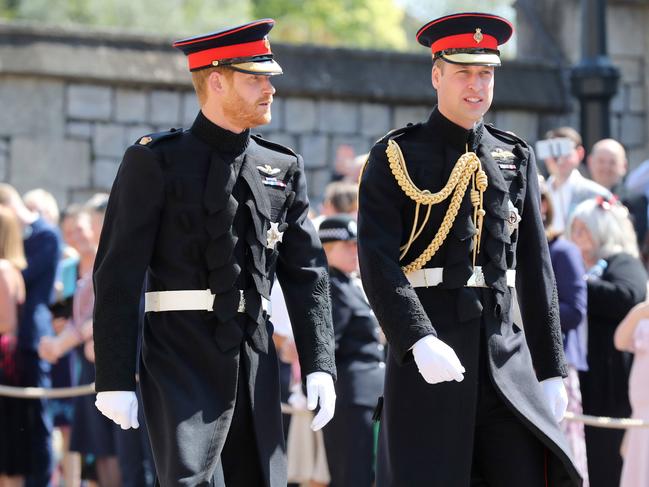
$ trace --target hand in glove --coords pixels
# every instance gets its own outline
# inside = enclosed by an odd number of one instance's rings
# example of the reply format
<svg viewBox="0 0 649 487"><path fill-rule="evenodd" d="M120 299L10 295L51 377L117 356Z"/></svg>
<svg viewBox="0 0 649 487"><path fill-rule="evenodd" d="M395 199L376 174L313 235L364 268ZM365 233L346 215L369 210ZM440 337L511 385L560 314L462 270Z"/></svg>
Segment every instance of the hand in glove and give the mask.
<svg viewBox="0 0 649 487"><path fill-rule="evenodd" d="M418 340L412 348L414 359L417 365L419 372L427 383L432 384L453 380L460 382L463 380L465 371L453 349L433 335L429 335Z"/></svg>
<svg viewBox="0 0 649 487"><path fill-rule="evenodd" d="M307 408L314 411L319 401L320 409L311 424L311 430L316 431L323 427L333 418L335 407L336 395L333 380L331 375L325 372L314 372L307 375L306 381L307 397Z"/></svg>
<svg viewBox="0 0 649 487"><path fill-rule="evenodd" d="M139 423L137 418L138 414L138 402L134 391L107 391L97 393L96 398L95 405L103 415L110 419L120 426L124 430L131 428L139 428Z"/></svg>
<svg viewBox="0 0 649 487"><path fill-rule="evenodd" d="M544 380L540 382L550 410L553 414L556 421L559 422L564 418L567 409L568 401L567 392L564 385L562 377L552 377Z"/></svg>

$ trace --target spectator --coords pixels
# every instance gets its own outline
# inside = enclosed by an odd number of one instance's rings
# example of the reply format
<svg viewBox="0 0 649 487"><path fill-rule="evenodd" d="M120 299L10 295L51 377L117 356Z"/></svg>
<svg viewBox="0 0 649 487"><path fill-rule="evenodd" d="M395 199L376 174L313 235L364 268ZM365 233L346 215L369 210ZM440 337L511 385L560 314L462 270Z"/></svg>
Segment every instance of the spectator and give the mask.
<svg viewBox="0 0 649 487"><path fill-rule="evenodd" d="M582 400L578 372L587 370L586 327L587 293L584 264L578 247L573 243L563 238L561 233L553 230L551 225L554 210L545 181L540 176L541 212L549 247L551 261L555 276L558 294L560 317L565 355L568 366L568 377L564 380L568 394L568 406L567 410L575 414L582 414ZM564 420L560 424L571 448L575 463L583 480L583 487L589 487L584 427L583 423Z"/></svg>
<svg viewBox="0 0 649 487"><path fill-rule="evenodd" d="M331 477L330 487L372 487L374 480L374 437L372 415L382 392L385 374L384 347L381 342L378 323L360 286L356 284L355 275L358 271L357 230L356 220L348 215L339 215L326 218L319 227L319 235L328 259L331 289L332 313L336 346L336 364L339 378L336 383L337 409L334 418L323 430L326 451Z"/></svg>
<svg viewBox="0 0 649 487"><path fill-rule="evenodd" d="M19 223L12 211L0 205L0 384L17 386L19 382L15 350L19 308L25 301L25 287L21 272L27 266L24 254ZM10 487L23 485L24 477L30 470L29 457L26 453L29 447L25 442L26 438L22 431L25 427L27 419L22 408L22 401L0 395L0 485Z"/></svg>
<svg viewBox="0 0 649 487"><path fill-rule="evenodd" d="M53 226L59 226L60 215L59 208L56 200L52 194L41 188L38 188L27 192L22 196L26 207L32 211L37 213L48 223Z"/></svg>
<svg viewBox="0 0 649 487"><path fill-rule="evenodd" d="M621 351L633 352L635 356L629 380L629 394L633 418L649 422L649 390L647 384L649 377L649 303L645 302L633 308L616 330L614 338L616 348ZM633 487L649 485L649 431L645 428L629 428L626 433L623 449L624 462L622 471L620 487Z"/></svg>
<svg viewBox="0 0 649 487"><path fill-rule="evenodd" d="M71 243L80 254L79 272L80 277L76 287L73 303L73 318L57 337L46 337L41 340L39 351L42 357L51 362L55 362L64 354L76 346L83 345L79 383L86 384L94 382L94 353L92 337L92 315L94 303L94 296L92 280L92 270L97 250L106 196L103 203L100 199L91 201L75 218L76 225L70 235ZM90 395L76 398L70 450L80 452L84 457L94 456L98 483L101 487L122 485L113 432L113 423L94 407L94 397Z"/></svg>
<svg viewBox="0 0 649 487"><path fill-rule="evenodd" d="M327 185L324 192L324 199L322 204L321 213L319 216L312 218L313 224L317 230L320 223L325 217L340 214L348 214L356 216L358 208L358 184L346 181L334 181Z"/></svg>
<svg viewBox="0 0 649 487"><path fill-rule="evenodd" d="M564 230L572 212L578 204L587 199L597 196L611 197L610 191L596 183L582 176L578 169L585 155L585 150L583 146L581 137L577 131L569 127L560 127L546 133L546 138L569 138L573 143L574 147L569 154L558 158L546 158L544 161L550 175L547 182L555 213L552 223L552 229L560 232Z"/></svg>
<svg viewBox="0 0 649 487"><path fill-rule="evenodd" d="M644 194L632 192L624 187L623 180L628 170L628 164L624 147L614 139L602 139L594 144L591 152L587 159L588 168L593 180L615 194L629 210L638 239L638 244L642 245L646 241L648 200Z"/></svg>
<svg viewBox="0 0 649 487"><path fill-rule="evenodd" d="M27 267L23 272L26 289L26 298L19 317L17 348L17 359L21 365L20 374L20 385L24 387L51 387L50 364L38 357L37 349L40 339L53 333L51 313L49 307L60 251L60 242L57 230L36 213L28 209L15 189L6 183L0 183L0 204L10 208L15 214L22 226ZM23 400L23 407L29 418L29 424L24 433L29 438L29 449L22 454L29 455L32 466L31 474L27 476L26 487L38 487L49 485L52 472L52 447L51 442L52 422L47 410L47 401L43 399L39 400Z"/></svg>
<svg viewBox="0 0 649 487"><path fill-rule="evenodd" d="M584 414L600 416L628 417L631 412L627 391L630 363L629 355L618 351L613 347L613 338L615 329L632 307L645 299L647 287L647 275L639 259L636 237L626 208L615 201L598 198L582 202L574 211L569 226L568 237L579 247L587 271L588 307L587 313L588 323L588 371L580 373ZM619 452L623 435L623 431L588 427L585 431L590 485L594 487L606 487L619 485L622 462Z"/></svg>
<svg viewBox="0 0 649 487"><path fill-rule="evenodd" d="M77 277L78 255L64 240L60 259L58 263L50 308L54 333L59 335L72 313L72 297ZM80 482L81 464L79 454L69 452L71 424L73 416L74 398L51 399L48 403L48 409L52 417L53 425L60 433L62 440L62 456L56 473L62 472L66 487L77 487ZM28 208L37 213L49 224L56 227L60 222L60 214L57 202L51 193L39 188L29 191L23 195L23 200ZM51 372L52 388L59 388L69 387L75 384L75 372L77 368L77 360L74 350L70 350L52 365ZM56 474L53 481L57 482Z"/></svg>

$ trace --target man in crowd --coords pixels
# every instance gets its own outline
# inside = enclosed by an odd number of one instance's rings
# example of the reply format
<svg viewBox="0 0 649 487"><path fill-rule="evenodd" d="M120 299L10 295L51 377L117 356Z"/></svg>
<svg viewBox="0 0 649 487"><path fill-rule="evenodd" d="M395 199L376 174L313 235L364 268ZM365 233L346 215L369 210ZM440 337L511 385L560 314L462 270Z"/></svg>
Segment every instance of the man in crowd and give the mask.
<svg viewBox="0 0 649 487"><path fill-rule="evenodd" d="M630 191L624 186L623 182L628 170L628 163L624 146L614 139L606 138L595 143L587 159L587 164L591 177L594 181L607 189L618 197L629 210L637 236L638 242L641 248L646 239L647 225L647 211L648 201L647 196Z"/></svg>
<svg viewBox="0 0 649 487"><path fill-rule="evenodd" d="M139 375L143 404L160 486L286 486L286 470L279 395L277 359L271 336L269 297L275 272L284 291L307 388L309 410L321 405L311 427L319 430L334 415L334 346L326 262L318 237L307 217L308 206L303 159L288 148L250 135L250 128L270 122L274 92L270 77L281 73L266 36L275 22L267 19L173 43L186 54L201 109L190 130L174 130L143 137L126 151L111 193L95 267L96 305L94 319L97 407L124 428L138 427L134 355L136 350L140 293L145 273L147 277L146 310Z"/></svg>
<svg viewBox="0 0 649 487"><path fill-rule="evenodd" d="M554 216L552 224L553 229L560 232L564 231L574 208L583 201L598 196L611 198L611 192L600 184L583 176L578 169L585 156L585 151L580 134L571 127L559 127L546 133L546 139L563 138L569 139L572 144L572 148L569 153L556 158L550 157L543 160L550 174L547 182L554 209Z"/></svg>

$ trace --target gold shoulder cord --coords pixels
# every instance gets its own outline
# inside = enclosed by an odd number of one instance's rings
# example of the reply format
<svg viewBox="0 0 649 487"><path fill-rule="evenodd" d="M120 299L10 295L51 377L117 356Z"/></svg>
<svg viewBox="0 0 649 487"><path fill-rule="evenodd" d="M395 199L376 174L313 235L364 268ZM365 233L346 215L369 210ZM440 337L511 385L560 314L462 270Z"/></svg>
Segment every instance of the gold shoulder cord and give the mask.
<svg viewBox="0 0 649 487"><path fill-rule="evenodd" d="M406 195L416 203L414 222L408 242L400 248L400 261L405 256L414 241L418 238L429 218L432 206L445 200L453 192L449 206L439 229L431 242L421 255L402 269L405 275L420 269L434 256L445 240L452 227L460 207L462 200L470 181L472 181L471 202L474 208L473 220L477 230L474 238L473 263L475 267L476 257L480 250L479 246L485 212L483 208L483 194L487 187L488 181L486 173L482 170L480 160L474 152L467 152L458 159L445 186L438 193L432 193L428 190L421 190L417 187L409 176L403 154L399 146L394 140L390 139L386 151L391 171L397 182ZM421 225L418 225L420 205L429 206Z"/></svg>

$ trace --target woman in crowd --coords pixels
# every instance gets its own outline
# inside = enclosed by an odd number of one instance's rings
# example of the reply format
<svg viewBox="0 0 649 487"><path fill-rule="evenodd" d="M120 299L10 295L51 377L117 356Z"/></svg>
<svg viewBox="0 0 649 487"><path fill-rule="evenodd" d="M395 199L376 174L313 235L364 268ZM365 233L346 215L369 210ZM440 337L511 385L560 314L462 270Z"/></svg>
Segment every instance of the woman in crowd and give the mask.
<svg viewBox="0 0 649 487"><path fill-rule="evenodd" d="M78 345L82 345L81 361L80 385L94 382L94 354L92 334L92 316L94 304L92 273L103 217L104 206L88 205L78 212L74 220L75 224L69 231L70 244L80 253L79 276L73 299L73 316L61 333L55 337L44 337L39 346L39 353L46 361L55 362L64 354ZM100 487L119 487L122 482L116 452L112 422L101 414L94 406L94 396L88 395L76 398L70 449L86 456L92 455L95 459L96 475Z"/></svg>
<svg viewBox="0 0 649 487"><path fill-rule="evenodd" d="M18 221L11 210L0 204L0 384L15 386L19 386L19 366L16 362L15 349L19 307L25 300L25 286L21 272L27 265L24 254L21 229ZM29 458L16 452L27 451L27 445L21 445L29 439L23 432L25 417L21 401L0 395L0 487L15 487L23 485L25 475L30 473Z"/></svg>
<svg viewBox="0 0 649 487"><path fill-rule="evenodd" d="M639 259L636 236L626 208L613 199L609 200L599 197L581 203L575 209L568 226L568 236L580 249L587 273L588 307L587 313L588 325L587 351L588 355L588 371L580 373L584 414L600 416L628 417L631 412L628 396L628 381L630 366L630 355L614 349L613 338L616 327L634 306L645 299L647 286L647 275ZM622 464L620 453L623 431L609 429L586 427L586 440L590 486L595 487L609 487L619 485Z"/></svg>
<svg viewBox="0 0 649 487"><path fill-rule="evenodd" d="M378 323L367 301L358 279L353 275L358 271L357 230L355 219L348 215L336 215L325 218L321 223L318 231L328 260L331 288L332 313L336 347L336 363L338 374L336 385L337 402L335 418L323 429L325 446L331 478L330 487L369 487L373 485L374 442L372 413L383 390L385 371L384 361L385 357Z"/></svg>
<svg viewBox="0 0 649 487"><path fill-rule="evenodd" d="M575 414L582 414L582 399L578 373L587 371L586 330L587 292L584 265L579 248L574 243L562 238L561 233L552 228L554 209L550 195L544 180L540 176L541 211L549 247L551 260L556 280L565 356L568 364L568 376L565 382L568 395L568 406L567 410ZM563 420L561 426L570 446L576 464L584 481L583 487L589 487L584 427L583 423Z"/></svg>
<svg viewBox="0 0 649 487"><path fill-rule="evenodd" d="M632 310L618 327L614 335L615 346L618 350L634 353L634 359L629 380L629 397L632 408L632 417L649 423L649 389L647 385L649 381L649 302L643 302L632 309ZM629 428L626 433L622 451L624 459L620 487L649 486L649 428Z"/></svg>

